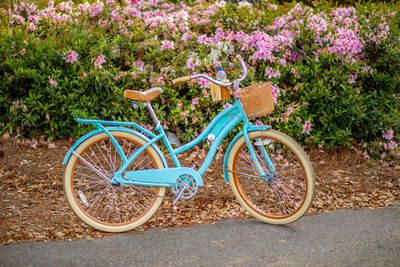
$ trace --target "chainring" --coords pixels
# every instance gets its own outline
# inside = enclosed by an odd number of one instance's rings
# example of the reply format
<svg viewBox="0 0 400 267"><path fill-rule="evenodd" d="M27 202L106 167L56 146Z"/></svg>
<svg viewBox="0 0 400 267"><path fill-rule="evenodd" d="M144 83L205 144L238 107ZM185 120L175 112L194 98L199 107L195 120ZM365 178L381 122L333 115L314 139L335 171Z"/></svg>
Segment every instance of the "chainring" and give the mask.
<svg viewBox="0 0 400 267"><path fill-rule="evenodd" d="M182 174L176 181L172 188L172 191L175 196L179 196L178 195L183 187L186 186L186 187L179 198L185 199L189 199L191 198L197 193L198 187L195 181L194 177L188 174Z"/></svg>

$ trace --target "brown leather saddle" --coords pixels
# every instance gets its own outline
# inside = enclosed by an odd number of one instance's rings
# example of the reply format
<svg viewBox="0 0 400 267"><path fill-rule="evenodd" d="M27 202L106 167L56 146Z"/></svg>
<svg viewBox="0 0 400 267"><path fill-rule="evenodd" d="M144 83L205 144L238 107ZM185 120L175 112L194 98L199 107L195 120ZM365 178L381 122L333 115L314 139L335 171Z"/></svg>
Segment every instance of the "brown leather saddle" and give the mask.
<svg viewBox="0 0 400 267"><path fill-rule="evenodd" d="M124 97L127 98L140 101L151 101L162 93L163 93L163 89L159 87L155 87L153 88L152 88L143 92L141 91L129 90L125 90L124 93Z"/></svg>

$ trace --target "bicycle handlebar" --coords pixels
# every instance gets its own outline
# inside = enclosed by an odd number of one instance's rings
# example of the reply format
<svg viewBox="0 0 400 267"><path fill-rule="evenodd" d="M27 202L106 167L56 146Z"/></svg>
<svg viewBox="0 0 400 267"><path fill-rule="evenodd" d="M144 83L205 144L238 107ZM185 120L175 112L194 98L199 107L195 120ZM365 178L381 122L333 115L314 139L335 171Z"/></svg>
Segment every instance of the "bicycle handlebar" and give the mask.
<svg viewBox="0 0 400 267"><path fill-rule="evenodd" d="M237 54L237 57L241 65L243 72L243 76L238 79L237 79L232 82L226 83L219 81L216 80L207 75L203 74L198 74L190 76L186 76L175 79L171 82L175 85L183 82L191 81L189 80L203 78L217 85L224 87L229 87L234 86L235 83L239 83L245 79L248 73L244 62L241 56Z"/></svg>

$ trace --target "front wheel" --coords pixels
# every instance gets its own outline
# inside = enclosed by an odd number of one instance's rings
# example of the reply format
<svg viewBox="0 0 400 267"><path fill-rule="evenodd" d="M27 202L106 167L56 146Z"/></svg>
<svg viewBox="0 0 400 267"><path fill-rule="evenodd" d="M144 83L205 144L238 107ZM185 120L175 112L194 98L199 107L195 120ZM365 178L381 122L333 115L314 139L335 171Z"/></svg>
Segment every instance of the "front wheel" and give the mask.
<svg viewBox="0 0 400 267"><path fill-rule="evenodd" d="M314 171L311 163L308 157L302 148L292 139L288 136L280 132L273 130L266 130L264 131L254 131L249 133L250 140L261 166L266 174L265 178L261 177L253 160L250 154L244 137L239 138L233 146L229 155L227 169L230 185L235 195L243 207L252 215L259 220L272 224L287 224L296 221L306 213L310 206L314 197L315 179Z"/></svg>
<svg viewBox="0 0 400 267"><path fill-rule="evenodd" d="M66 197L72 209L80 219L89 225L99 230L109 232L121 232L130 230L139 226L149 220L162 203L162 199L165 193L165 187L155 187L134 185L124 186L111 184L110 180L123 163L119 153L107 134L103 132L88 138L75 149L66 166L64 177L64 189ZM164 164L155 149L150 146L141 153L130 165L126 171L164 168ZM144 139L136 135L122 131L109 131L119 144L124 154L128 157L147 143Z"/></svg>

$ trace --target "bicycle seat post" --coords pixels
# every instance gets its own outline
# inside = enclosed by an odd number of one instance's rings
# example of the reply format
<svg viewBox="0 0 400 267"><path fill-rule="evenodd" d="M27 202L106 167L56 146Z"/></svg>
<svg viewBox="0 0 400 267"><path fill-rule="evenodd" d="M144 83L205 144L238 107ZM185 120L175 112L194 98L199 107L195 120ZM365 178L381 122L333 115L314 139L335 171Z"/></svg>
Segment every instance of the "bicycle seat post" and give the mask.
<svg viewBox="0 0 400 267"><path fill-rule="evenodd" d="M156 124L156 129L160 126L161 122L158 119L152 106L150 101L146 101L145 105L148 109L153 119Z"/></svg>

